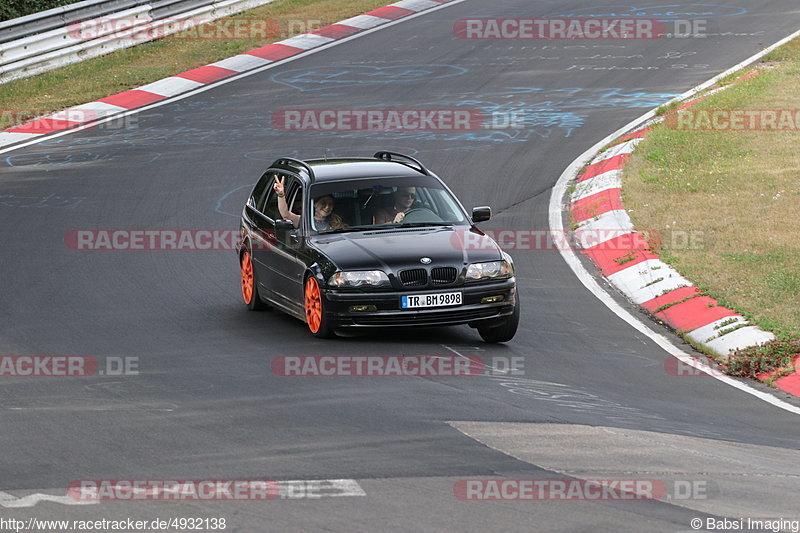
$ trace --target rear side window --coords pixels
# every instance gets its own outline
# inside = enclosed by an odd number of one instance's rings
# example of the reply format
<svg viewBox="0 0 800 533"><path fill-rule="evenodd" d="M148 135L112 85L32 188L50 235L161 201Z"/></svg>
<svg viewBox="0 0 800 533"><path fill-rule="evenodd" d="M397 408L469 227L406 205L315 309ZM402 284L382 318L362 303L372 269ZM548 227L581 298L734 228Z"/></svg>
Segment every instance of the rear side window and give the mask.
<svg viewBox="0 0 800 533"><path fill-rule="evenodd" d="M300 189L298 181L293 177L281 172L270 171L268 173L268 186L262 202L258 207L258 210L267 217L273 220L278 220L282 218L278 207L278 198L273 189L274 177L277 174L279 178L283 178L284 184L284 189L287 201L290 201Z"/></svg>
<svg viewBox="0 0 800 533"><path fill-rule="evenodd" d="M264 173L255 186L248 202L251 206L258 210L263 203L265 195L268 191L268 187L271 183L273 179L269 173Z"/></svg>
<svg viewBox="0 0 800 533"><path fill-rule="evenodd" d="M277 220L281 218L280 215L277 202L277 196L271 186L259 210L267 217L273 220Z"/></svg>

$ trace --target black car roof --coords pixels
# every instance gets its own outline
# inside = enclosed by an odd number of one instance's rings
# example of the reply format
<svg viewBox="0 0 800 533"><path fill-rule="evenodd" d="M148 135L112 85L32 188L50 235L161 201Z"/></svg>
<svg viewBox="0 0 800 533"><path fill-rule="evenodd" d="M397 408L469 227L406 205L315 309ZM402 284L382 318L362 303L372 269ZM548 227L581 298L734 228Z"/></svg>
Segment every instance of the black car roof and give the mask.
<svg viewBox="0 0 800 533"><path fill-rule="evenodd" d="M282 158L274 162L272 167L289 169L310 182L320 182L351 178L388 177L410 177L431 174L423 165L416 160L407 156L386 152L379 152L372 158L357 157L349 158L309 159L304 161L288 158Z"/></svg>

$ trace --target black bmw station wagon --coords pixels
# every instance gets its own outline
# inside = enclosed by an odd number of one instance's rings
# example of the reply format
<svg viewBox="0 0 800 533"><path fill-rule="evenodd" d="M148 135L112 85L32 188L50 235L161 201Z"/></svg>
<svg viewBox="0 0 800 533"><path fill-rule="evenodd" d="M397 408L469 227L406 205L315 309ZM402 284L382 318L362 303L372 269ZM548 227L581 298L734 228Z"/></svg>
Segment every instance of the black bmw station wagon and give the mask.
<svg viewBox="0 0 800 533"><path fill-rule="evenodd" d="M470 217L453 194L437 176L412 157L390 152L378 152L371 158L314 159L302 161L286 157L276 160L258 180L244 207L241 218L239 256L243 300L251 310L277 308L305 322L313 336L329 337L339 330L357 328L445 326L463 324L476 328L486 343L511 341L519 325L520 307L511 257L474 225L491 217L490 207L474 207Z"/></svg>

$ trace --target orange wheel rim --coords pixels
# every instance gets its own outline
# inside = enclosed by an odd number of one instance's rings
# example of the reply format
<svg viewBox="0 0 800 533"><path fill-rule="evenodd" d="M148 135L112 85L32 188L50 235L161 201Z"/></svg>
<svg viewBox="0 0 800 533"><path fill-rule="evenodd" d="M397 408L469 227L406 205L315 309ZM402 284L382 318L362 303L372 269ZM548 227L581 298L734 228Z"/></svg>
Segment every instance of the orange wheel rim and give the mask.
<svg viewBox="0 0 800 533"><path fill-rule="evenodd" d="M245 303L250 304L252 300L254 291L253 280L253 267L251 258L249 253L245 252L242 257L241 268L242 295Z"/></svg>
<svg viewBox="0 0 800 533"><path fill-rule="evenodd" d="M306 282L305 291L305 310L308 326L312 333L318 332L320 328L322 320L322 312L320 290L317 282L314 277L309 277Z"/></svg>

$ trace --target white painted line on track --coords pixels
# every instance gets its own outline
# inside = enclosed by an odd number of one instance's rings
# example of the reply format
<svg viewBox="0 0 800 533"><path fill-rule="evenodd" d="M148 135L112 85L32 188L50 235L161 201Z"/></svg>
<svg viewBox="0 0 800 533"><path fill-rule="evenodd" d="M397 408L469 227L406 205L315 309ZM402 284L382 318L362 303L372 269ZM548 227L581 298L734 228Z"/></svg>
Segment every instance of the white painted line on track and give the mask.
<svg viewBox="0 0 800 533"><path fill-rule="evenodd" d="M614 313L633 328L649 338L663 349L686 365L697 369L722 382L786 411L800 415L800 408L778 398L769 393L757 390L746 384L720 373L682 350L664 335L653 330L645 323L619 304L597 281L591 273L584 267L575 251L567 247L560 247L559 250L565 261L583 285ZM562 200L565 196L568 185L574 179L581 168L592 160L601 149L621 136L637 128L655 117L654 109L605 137L587 150L572 162L561 175L552 190L549 205L549 223L551 230L559 234L564 231L563 221ZM757 61L765 55L786 43L800 36L799 30L724 72L666 103L679 102L696 94L712 86L718 81Z"/></svg>
<svg viewBox="0 0 800 533"><path fill-rule="evenodd" d="M15 508L34 507L37 503L46 501L66 505L88 505L100 503L97 501L88 501L77 500L66 495L58 495L43 493L36 493L27 495L20 497L16 497L6 492L0 492L0 507L7 508Z"/></svg>
<svg viewBox="0 0 800 533"><path fill-rule="evenodd" d="M281 498L290 499L315 499L318 497L357 497L366 496L366 493L356 480L352 479L336 479L334 480L307 480L275 481L281 491ZM314 496L306 495L310 492Z"/></svg>

